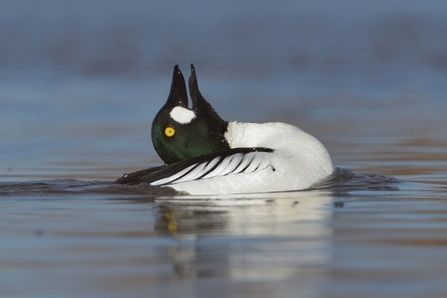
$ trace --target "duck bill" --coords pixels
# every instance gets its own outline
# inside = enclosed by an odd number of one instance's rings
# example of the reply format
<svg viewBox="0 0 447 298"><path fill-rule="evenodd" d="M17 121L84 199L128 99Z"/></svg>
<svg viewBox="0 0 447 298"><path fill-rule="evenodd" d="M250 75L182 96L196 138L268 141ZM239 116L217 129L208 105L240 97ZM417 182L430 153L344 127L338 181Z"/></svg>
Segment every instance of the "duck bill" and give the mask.
<svg viewBox="0 0 447 298"><path fill-rule="evenodd" d="M197 110L198 110L202 109L206 107L210 107L210 105L204 98L201 94L198 87L198 83L194 66L195 65L191 64L191 75L188 82L189 86L189 90L192 102L192 109Z"/></svg>
<svg viewBox="0 0 447 298"><path fill-rule="evenodd" d="M167 101L165 105L166 107L170 107L181 106L187 108L188 106L188 99L185 80L182 73L177 65L175 65L172 80L171 89Z"/></svg>

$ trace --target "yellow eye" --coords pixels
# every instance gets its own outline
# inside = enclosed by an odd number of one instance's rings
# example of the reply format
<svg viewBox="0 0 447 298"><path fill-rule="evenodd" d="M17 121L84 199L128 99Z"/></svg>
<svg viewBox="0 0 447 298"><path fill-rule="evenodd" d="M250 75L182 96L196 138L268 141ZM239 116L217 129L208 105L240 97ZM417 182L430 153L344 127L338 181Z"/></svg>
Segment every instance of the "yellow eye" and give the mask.
<svg viewBox="0 0 447 298"><path fill-rule="evenodd" d="M167 125L164 131L164 132L167 137L171 137L175 135L175 130L173 126Z"/></svg>

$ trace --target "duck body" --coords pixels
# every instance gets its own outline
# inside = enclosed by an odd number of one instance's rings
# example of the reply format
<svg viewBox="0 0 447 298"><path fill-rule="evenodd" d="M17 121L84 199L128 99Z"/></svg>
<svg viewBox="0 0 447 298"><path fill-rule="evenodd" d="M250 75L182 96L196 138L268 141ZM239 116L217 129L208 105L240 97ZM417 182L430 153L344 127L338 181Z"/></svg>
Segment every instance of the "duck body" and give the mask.
<svg viewBox="0 0 447 298"><path fill-rule="evenodd" d="M117 180L116 183L135 184L146 182L154 186L170 187L179 192L194 195L234 194L285 191L308 189L326 180L335 170L326 148L313 136L292 125L278 122L264 123L245 123L233 121L227 122L222 120L201 95L198 89L193 66L191 66L190 90L193 103L194 114L188 115L184 91L171 87L171 105L169 97L167 103L157 115L152 126L152 138L157 152L166 163L165 165L128 174ZM162 132L170 135L167 130L172 128L183 133L183 137L173 141L173 136L165 137ZM200 134L188 134L187 126L194 127L194 131L200 131ZM198 124L202 114L206 115L203 124ZM205 108L200 108L200 101L206 101ZM172 99L173 89L177 100ZM177 82L177 87L183 88L182 84ZM180 105L184 112L178 110Z"/></svg>
<svg viewBox="0 0 447 298"><path fill-rule="evenodd" d="M306 189L318 184L324 180L334 172L334 168L327 150L317 139L296 127L283 123L251 123L229 122L227 131L225 135L231 148L270 148L271 152L252 152L252 162L260 165L257 169L205 179L170 184L166 185L178 191L196 195L246 193L250 193L297 190Z"/></svg>

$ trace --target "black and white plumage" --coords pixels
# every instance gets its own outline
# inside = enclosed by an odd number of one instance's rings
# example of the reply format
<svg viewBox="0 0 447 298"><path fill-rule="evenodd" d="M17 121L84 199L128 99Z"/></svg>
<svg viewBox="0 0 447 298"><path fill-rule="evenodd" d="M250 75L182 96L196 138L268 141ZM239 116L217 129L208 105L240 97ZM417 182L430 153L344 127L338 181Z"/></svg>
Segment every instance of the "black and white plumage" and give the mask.
<svg viewBox="0 0 447 298"><path fill-rule="evenodd" d="M237 148L221 153L215 153L168 165L151 168L129 174L125 174L115 183L130 184L137 184L143 181L149 183L153 186L168 186L174 184L218 177L229 175L234 175L244 173L251 173L269 168L270 171L275 171L272 165L268 163L269 158L265 158L266 154L272 153L274 150L267 148Z"/></svg>
<svg viewBox="0 0 447 298"><path fill-rule="evenodd" d="M189 88L193 108L188 109L188 100L184 78L178 67L175 67L171 89L167 102L157 114L152 124L152 139L155 149L166 165L126 174L114 183L130 184L149 183L153 186L171 187L180 192L197 195L255 193L306 189L314 186L328 178L335 170L327 150L316 138L296 127L285 123L253 123L229 122L222 120L201 94L198 87L194 68L191 64L191 76L189 80Z"/></svg>

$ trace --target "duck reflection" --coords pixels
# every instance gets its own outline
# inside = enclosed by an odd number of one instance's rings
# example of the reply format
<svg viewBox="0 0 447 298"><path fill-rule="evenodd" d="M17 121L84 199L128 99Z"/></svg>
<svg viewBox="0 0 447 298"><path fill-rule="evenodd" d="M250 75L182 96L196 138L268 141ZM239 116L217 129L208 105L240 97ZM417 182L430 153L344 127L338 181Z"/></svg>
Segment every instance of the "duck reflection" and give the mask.
<svg viewBox="0 0 447 298"><path fill-rule="evenodd" d="M218 276L240 281L263 281L286 280L311 274L325 263L331 253L330 241L332 233L329 223L333 207L333 197L330 191L314 190L284 193L211 197L166 197L157 199L159 217L155 225L156 232L170 235L178 240L175 245L169 248L168 254L174 269L173 276L180 279L204 276Z"/></svg>

